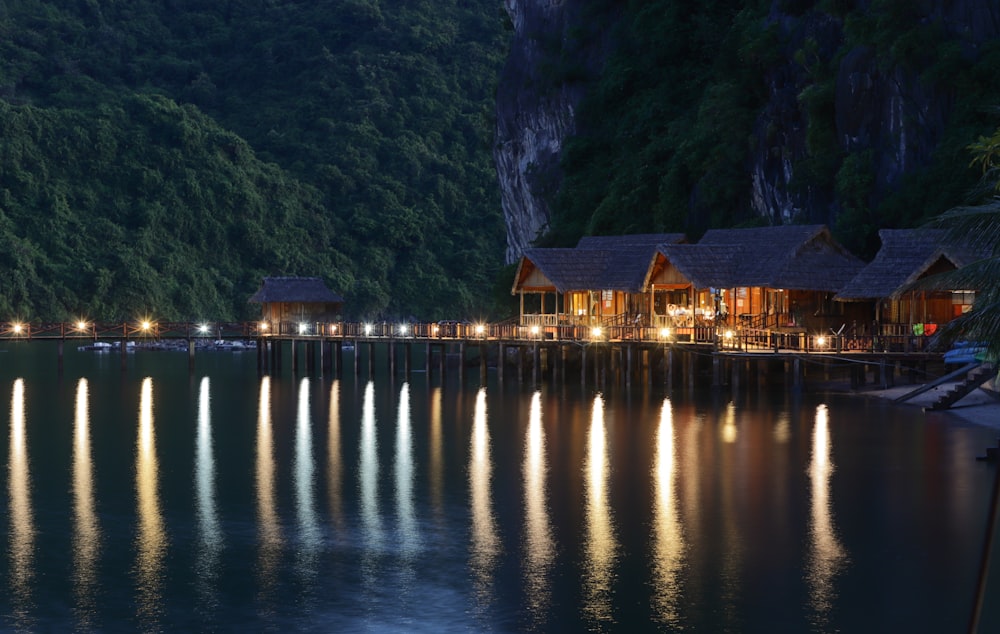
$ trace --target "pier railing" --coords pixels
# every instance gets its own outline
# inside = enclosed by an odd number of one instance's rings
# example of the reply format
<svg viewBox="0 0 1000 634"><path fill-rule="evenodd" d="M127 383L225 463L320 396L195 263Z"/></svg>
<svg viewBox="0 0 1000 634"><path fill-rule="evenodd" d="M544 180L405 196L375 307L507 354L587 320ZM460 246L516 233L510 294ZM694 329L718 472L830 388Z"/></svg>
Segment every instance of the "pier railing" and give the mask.
<svg viewBox="0 0 1000 634"><path fill-rule="evenodd" d="M710 344L720 350L749 352L786 351L813 353L887 352L912 353L928 351L929 337L910 334L840 335L746 327L734 329L722 326L700 325L677 327L626 324L597 326L554 322L519 323L512 320L500 323L475 323L449 320L430 323L420 322L214 322L170 322L142 320L126 322L62 322L42 323L0 322L0 340L104 340L213 339L218 340L280 338L284 339L317 338L340 340L392 340L461 341L472 343L483 341L595 343L601 342L659 344L675 343Z"/></svg>

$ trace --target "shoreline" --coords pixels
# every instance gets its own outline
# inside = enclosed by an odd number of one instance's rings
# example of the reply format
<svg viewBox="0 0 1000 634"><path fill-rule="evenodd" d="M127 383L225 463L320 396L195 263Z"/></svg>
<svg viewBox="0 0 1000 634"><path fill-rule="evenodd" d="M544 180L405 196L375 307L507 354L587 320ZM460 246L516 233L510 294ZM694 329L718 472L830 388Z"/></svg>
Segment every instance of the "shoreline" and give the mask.
<svg viewBox="0 0 1000 634"><path fill-rule="evenodd" d="M1000 430L1000 393L986 388L978 388L947 409L929 412L950 415L966 423ZM939 396L953 388L958 382L949 382L935 387L904 402L896 404L902 407L920 408L924 412L924 408L936 401ZM897 386L883 389L879 388L868 390L853 390L849 392L854 395L892 400L920 388L919 384Z"/></svg>

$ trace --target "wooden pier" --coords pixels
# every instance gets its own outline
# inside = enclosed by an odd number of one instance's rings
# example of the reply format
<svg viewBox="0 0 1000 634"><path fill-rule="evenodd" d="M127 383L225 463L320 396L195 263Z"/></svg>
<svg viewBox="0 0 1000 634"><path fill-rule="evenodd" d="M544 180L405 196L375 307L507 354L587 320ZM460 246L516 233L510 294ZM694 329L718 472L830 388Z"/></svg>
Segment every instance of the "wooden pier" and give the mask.
<svg viewBox="0 0 1000 634"><path fill-rule="evenodd" d="M0 341L56 340L61 373L65 343L104 345L120 355L123 370L130 350L159 349L185 350L192 370L198 349L225 346L229 342L245 342L256 349L258 371L262 374L303 373L338 377L348 372L372 378L382 364L392 376L414 372L414 356L421 358L425 374L477 372L485 382L488 370L496 372L497 379L536 383L544 381L600 386L662 383L668 387L745 386L776 379L795 387L807 380L849 380L853 388L871 384L887 387L899 381L918 383L931 376L927 370L943 368L942 354L927 351L925 338L897 336L836 336L793 332L702 328L671 331L643 327L583 328L578 326L537 328L510 323L476 324L452 322L395 324L348 322L324 323L237 322L233 323L165 322L143 320L125 323L74 322L42 324L0 323Z"/></svg>

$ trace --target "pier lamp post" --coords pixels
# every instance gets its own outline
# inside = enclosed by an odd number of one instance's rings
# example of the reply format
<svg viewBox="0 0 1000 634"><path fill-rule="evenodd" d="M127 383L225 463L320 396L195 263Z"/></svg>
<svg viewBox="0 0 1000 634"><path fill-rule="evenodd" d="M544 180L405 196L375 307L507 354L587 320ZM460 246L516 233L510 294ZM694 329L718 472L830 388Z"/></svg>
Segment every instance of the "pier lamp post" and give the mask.
<svg viewBox="0 0 1000 634"><path fill-rule="evenodd" d="M307 334L308 330L308 324L304 322L300 322L298 326L298 333L301 335Z"/></svg>
<svg viewBox="0 0 1000 634"><path fill-rule="evenodd" d="M373 327L371 323L366 323L363 328L364 334L366 337L371 336Z"/></svg>
<svg viewBox="0 0 1000 634"><path fill-rule="evenodd" d="M405 337L406 337L408 332L408 328L407 324L400 324L399 326L399 330L400 336Z"/></svg>
<svg viewBox="0 0 1000 634"><path fill-rule="evenodd" d="M484 324L477 324L475 327L475 332L477 336L478 337L482 338L484 335L486 329Z"/></svg>
<svg viewBox="0 0 1000 634"><path fill-rule="evenodd" d="M590 333L591 335L591 339L596 341L601 339L602 331L601 327L597 326L592 328Z"/></svg>
<svg viewBox="0 0 1000 634"><path fill-rule="evenodd" d="M204 336L209 333L210 327L208 323L202 323L197 326L197 330L198 334Z"/></svg>
<svg viewBox="0 0 1000 634"><path fill-rule="evenodd" d="M532 338L538 338L540 334L540 330L539 326L535 325L534 325L532 326L531 326L529 331Z"/></svg>
<svg viewBox="0 0 1000 634"><path fill-rule="evenodd" d="M261 321L259 324L259 331L262 335L267 333L269 329L269 325L267 321Z"/></svg>

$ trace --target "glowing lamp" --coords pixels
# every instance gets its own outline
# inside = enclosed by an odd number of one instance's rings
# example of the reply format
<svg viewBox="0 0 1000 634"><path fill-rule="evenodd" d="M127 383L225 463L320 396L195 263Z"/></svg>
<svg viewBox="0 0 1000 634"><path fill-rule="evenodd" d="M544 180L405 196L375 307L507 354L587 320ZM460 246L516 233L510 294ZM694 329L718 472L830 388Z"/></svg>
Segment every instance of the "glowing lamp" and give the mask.
<svg viewBox="0 0 1000 634"><path fill-rule="evenodd" d="M593 338L598 338L600 337L602 333L602 329L599 327L595 327L591 330L591 334Z"/></svg>
<svg viewBox="0 0 1000 634"><path fill-rule="evenodd" d="M485 329L484 325L480 324L479 324L475 326L475 331L477 335L481 335L484 333Z"/></svg>
<svg viewBox="0 0 1000 634"><path fill-rule="evenodd" d="M816 341L817 345L820 347L825 347L827 344L827 340L825 336L819 336Z"/></svg>
<svg viewBox="0 0 1000 634"><path fill-rule="evenodd" d="M21 334L23 330L23 325L20 323L15 323L12 325L13 331L16 334Z"/></svg>
<svg viewBox="0 0 1000 634"><path fill-rule="evenodd" d="M372 325L370 324L365 324L364 327L364 332L366 336L370 336L372 332Z"/></svg>
<svg viewBox="0 0 1000 634"><path fill-rule="evenodd" d="M200 324L197 329L199 333L204 334L208 332L209 330L209 325L207 324Z"/></svg>
<svg viewBox="0 0 1000 634"><path fill-rule="evenodd" d="M269 326L267 322L262 321L259 326L261 331L267 331Z"/></svg>
<svg viewBox="0 0 1000 634"><path fill-rule="evenodd" d="M670 336L670 329L665 327L660 330L660 336L663 338L669 338Z"/></svg>
<svg viewBox="0 0 1000 634"><path fill-rule="evenodd" d="M530 332L532 336L537 336L539 333L539 327L537 326L533 326L530 328Z"/></svg>

